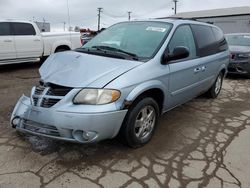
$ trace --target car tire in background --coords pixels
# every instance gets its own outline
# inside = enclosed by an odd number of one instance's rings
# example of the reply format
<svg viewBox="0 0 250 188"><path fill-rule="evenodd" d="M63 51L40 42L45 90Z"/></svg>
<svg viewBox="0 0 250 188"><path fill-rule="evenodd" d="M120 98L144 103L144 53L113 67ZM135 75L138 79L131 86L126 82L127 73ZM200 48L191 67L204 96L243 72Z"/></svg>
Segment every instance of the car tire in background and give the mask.
<svg viewBox="0 0 250 188"><path fill-rule="evenodd" d="M137 148L142 146L149 142L151 139L153 135L157 125L159 114L159 107L157 103L154 99L150 97L144 96L145 97L141 97L135 101L129 109L121 128L118 136L122 141L124 143L129 146L133 148Z"/></svg>
<svg viewBox="0 0 250 188"><path fill-rule="evenodd" d="M206 92L208 93L206 93L209 98L213 98L213 99L217 98L217 97L219 94L222 88L223 78L224 76L222 72L220 72L220 73L217 77L214 83L211 88Z"/></svg>
<svg viewBox="0 0 250 188"><path fill-rule="evenodd" d="M55 49L55 53L56 53L67 51L71 49L67 46L60 46Z"/></svg>
<svg viewBox="0 0 250 188"><path fill-rule="evenodd" d="M250 79L250 71L247 76L248 79Z"/></svg>

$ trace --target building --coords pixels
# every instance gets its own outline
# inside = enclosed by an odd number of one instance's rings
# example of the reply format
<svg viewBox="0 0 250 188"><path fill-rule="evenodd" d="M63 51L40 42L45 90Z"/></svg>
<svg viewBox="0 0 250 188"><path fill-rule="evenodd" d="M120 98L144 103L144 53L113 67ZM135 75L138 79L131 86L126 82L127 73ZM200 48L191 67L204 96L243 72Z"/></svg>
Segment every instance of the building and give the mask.
<svg viewBox="0 0 250 188"><path fill-rule="evenodd" d="M40 30L40 32L50 32L50 23L46 22L35 22Z"/></svg>
<svg viewBox="0 0 250 188"><path fill-rule="evenodd" d="M193 18L199 21L211 23L221 28L224 32L225 33L246 33L244 32L250 33L250 6L247 6L243 7L239 7L227 8L219 9L207 10L199 11L187 12L179 13L171 17L192 18Z"/></svg>

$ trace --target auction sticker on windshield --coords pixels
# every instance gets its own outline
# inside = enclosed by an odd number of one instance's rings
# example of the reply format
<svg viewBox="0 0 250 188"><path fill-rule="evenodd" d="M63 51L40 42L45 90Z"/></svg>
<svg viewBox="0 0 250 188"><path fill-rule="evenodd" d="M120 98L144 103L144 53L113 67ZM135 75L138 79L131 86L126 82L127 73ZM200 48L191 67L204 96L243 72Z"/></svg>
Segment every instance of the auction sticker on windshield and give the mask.
<svg viewBox="0 0 250 188"><path fill-rule="evenodd" d="M163 32L167 31L166 30L166 28L154 27L147 27L146 30L149 31Z"/></svg>

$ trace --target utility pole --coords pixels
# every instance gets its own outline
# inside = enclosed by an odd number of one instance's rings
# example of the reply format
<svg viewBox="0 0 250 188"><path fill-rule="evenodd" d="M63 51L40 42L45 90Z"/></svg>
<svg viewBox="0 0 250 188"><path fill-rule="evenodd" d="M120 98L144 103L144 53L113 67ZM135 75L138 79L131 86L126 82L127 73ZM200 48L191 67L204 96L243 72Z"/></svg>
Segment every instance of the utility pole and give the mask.
<svg viewBox="0 0 250 188"><path fill-rule="evenodd" d="M66 24L66 22L65 21L61 23L63 23L64 32L66 27L65 28Z"/></svg>
<svg viewBox="0 0 250 188"><path fill-rule="evenodd" d="M174 10L176 16L177 13L177 4L178 0L173 0L173 1L175 5L174 6Z"/></svg>
<svg viewBox="0 0 250 188"><path fill-rule="evenodd" d="M131 13L133 12L129 11L128 12L128 19L130 22L131 18Z"/></svg>
<svg viewBox="0 0 250 188"><path fill-rule="evenodd" d="M100 29L100 25L101 13L103 9L104 8L100 8L96 9L98 10L98 32Z"/></svg>
<svg viewBox="0 0 250 188"><path fill-rule="evenodd" d="M46 20L45 19L44 17L43 19L43 28L44 30Z"/></svg>

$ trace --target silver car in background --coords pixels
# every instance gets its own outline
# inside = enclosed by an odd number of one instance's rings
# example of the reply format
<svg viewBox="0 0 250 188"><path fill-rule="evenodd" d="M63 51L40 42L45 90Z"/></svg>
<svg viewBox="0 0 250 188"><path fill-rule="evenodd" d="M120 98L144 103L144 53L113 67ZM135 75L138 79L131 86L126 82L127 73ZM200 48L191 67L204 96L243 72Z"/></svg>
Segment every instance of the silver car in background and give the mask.
<svg viewBox="0 0 250 188"><path fill-rule="evenodd" d="M227 33L226 38L228 42L230 53L230 62L228 68L228 73L230 74L246 76L249 78L250 78L250 33L231 33L233 34L228 34Z"/></svg>
<svg viewBox="0 0 250 188"><path fill-rule="evenodd" d="M220 92L223 79L226 74L229 61L229 55L227 43L221 30L216 26L189 20L168 19L160 20L121 22L114 25L99 34L81 48L71 51L54 54L49 57L40 69L41 80L39 84L32 88L30 97L22 96L17 103L11 117L12 127L22 132L67 141L82 143L91 143L113 138L117 136L130 147L140 147L150 141L156 128L158 119L161 114L178 106L204 93L211 98L216 98Z"/></svg>

